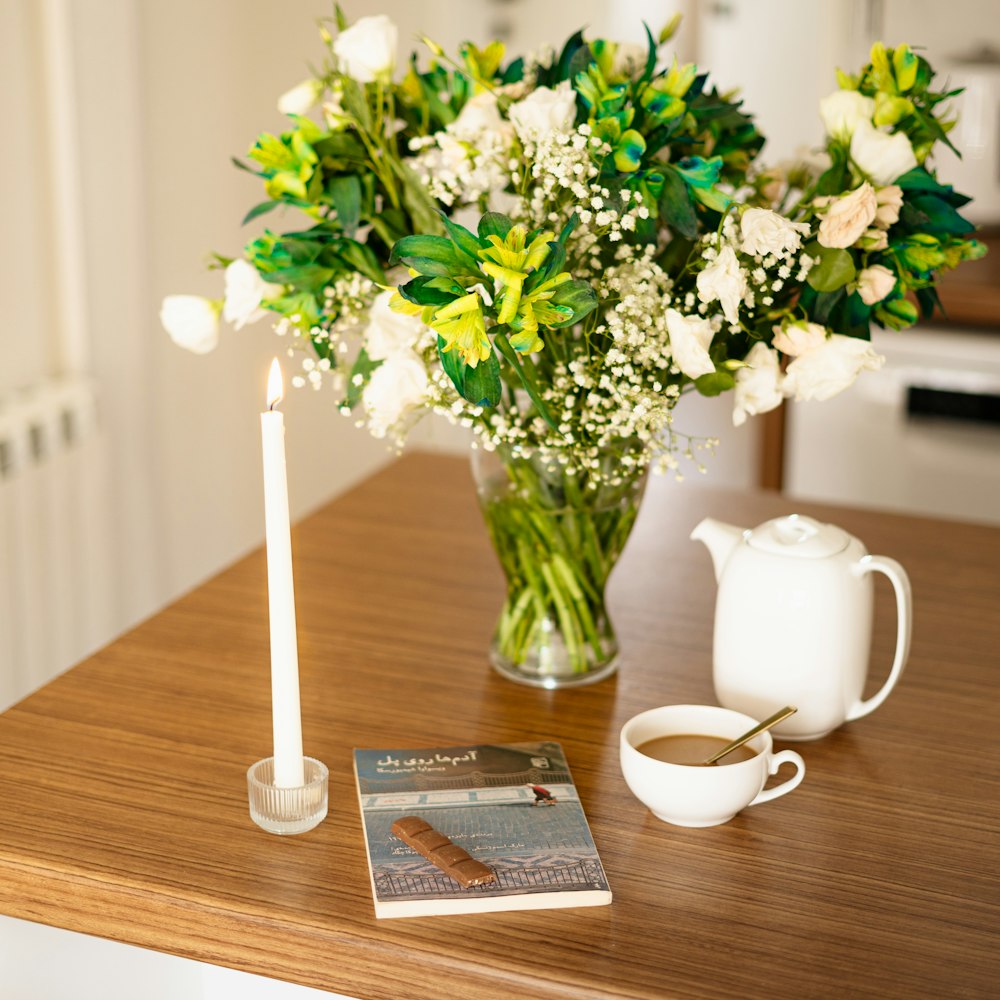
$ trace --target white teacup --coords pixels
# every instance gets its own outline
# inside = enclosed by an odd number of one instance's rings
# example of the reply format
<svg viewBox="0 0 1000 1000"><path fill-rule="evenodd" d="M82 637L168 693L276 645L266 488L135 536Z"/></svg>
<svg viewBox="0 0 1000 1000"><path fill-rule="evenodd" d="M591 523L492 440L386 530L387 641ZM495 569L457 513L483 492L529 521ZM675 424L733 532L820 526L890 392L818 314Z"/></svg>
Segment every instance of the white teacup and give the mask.
<svg viewBox="0 0 1000 1000"><path fill-rule="evenodd" d="M723 763L705 767L665 762L643 754L636 748L647 741L666 736L692 734L721 737L728 741L735 739L756 725L759 720L728 709L703 705L672 705L649 710L634 717L621 728L620 757L623 774L630 789L660 820L680 826L703 827L724 824L747 806L769 801L794 789L804 778L805 765L801 755L789 749L774 753L770 732L763 732L746 744L755 754L752 758L729 764ZM783 763L793 763L797 773L780 785L763 790L768 777L775 774Z"/></svg>

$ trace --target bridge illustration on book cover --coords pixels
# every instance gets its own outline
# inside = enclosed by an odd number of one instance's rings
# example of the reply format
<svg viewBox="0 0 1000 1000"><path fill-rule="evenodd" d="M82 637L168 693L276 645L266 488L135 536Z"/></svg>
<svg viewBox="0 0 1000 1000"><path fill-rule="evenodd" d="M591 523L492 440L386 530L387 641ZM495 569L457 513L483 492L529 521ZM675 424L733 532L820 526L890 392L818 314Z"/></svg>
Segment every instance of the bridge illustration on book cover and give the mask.
<svg viewBox="0 0 1000 1000"><path fill-rule="evenodd" d="M550 742L392 750L355 750L355 766L377 916L401 916L509 909L596 905L611 902L610 889L561 746ZM496 883L464 888L392 834L392 822L406 815L417 815L494 871Z"/></svg>

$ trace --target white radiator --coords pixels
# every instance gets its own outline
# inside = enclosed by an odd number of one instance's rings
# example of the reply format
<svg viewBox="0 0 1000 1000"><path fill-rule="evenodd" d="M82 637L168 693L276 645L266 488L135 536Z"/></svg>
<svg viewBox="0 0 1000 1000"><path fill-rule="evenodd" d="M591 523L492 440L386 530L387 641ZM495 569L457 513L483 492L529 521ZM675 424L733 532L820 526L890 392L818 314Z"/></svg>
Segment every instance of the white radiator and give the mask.
<svg viewBox="0 0 1000 1000"><path fill-rule="evenodd" d="M86 656L109 637L112 628L114 591L111 577L108 466L104 436L98 424L95 393L92 383L83 377L49 381L0 402L0 711Z"/></svg>

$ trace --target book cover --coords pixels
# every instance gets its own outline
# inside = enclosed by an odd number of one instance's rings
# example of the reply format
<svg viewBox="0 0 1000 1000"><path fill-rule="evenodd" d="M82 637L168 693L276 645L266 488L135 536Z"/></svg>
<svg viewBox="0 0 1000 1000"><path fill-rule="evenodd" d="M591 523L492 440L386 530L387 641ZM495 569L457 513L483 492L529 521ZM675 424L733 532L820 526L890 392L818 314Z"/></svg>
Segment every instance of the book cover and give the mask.
<svg viewBox="0 0 1000 1000"><path fill-rule="evenodd" d="M415 749L354 750L354 761L375 909L378 918L610 904L611 892L561 746L550 742ZM416 815L494 871L496 883L465 888L390 832L393 822L401 818Z"/></svg>

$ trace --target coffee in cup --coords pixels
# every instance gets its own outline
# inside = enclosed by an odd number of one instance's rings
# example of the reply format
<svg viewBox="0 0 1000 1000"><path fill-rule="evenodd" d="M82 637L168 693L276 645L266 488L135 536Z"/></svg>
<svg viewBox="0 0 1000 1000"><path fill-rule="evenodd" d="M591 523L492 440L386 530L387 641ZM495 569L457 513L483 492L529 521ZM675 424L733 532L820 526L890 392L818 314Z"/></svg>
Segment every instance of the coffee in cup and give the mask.
<svg viewBox="0 0 1000 1000"><path fill-rule="evenodd" d="M744 746L745 757L728 764L729 756L713 766L700 766L712 754L756 725L758 720L728 709L699 705L676 705L653 709L631 718L621 730L620 757L623 774L630 789L659 819L676 825L698 827L724 824L745 807L768 801L794 789L804 777L805 765L800 755L789 749L774 753L770 732L760 733ZM763 790L769 776L775 774L783 763L793 763L798 773L780 785ZM708 752L700 753L707 743Z"/></svg>

